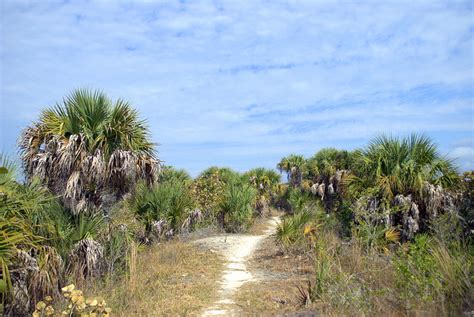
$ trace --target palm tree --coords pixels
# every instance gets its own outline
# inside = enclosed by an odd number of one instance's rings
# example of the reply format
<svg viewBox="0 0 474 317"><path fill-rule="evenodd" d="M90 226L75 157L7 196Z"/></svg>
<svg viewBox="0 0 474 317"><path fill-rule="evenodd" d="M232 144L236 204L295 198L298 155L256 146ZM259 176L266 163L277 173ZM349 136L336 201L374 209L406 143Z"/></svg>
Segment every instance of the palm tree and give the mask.
<svg viewBox="0 0 474 317"><path fill-rule="evenodd" d="M366 149L356 151L353 173L345 179L348 191L357 201L355 208L370 217L381 219L387 225L402 225L404 238L411 239L414 233L423 229L431 218L435 217L441 212L454 208L454 199L447 189L454 188L459 178L452 162L439 155L435 144L426 136L413 135L401 139L383 136L374 139ZM377 216L377 209L383 213Z"/></svg>
<svg viewBox="0 0 474 317"><path fill-rule="evenodd" d="M78 214L85 210L100 206L104 208L113 201L129 191L138 179L146 179L150 184L155 182L160 165L154 151L154 145L149 139L149 132L145 122L139 119L137 111L132 108L130 104L120 99L113 102L101 91L76 90L61 102L43 111L39 120L25 129L20 139L20 146L25 174L29 180L36 176L55 193L61 196L63 203L74 214Z"/></svg>
<svg viewBox="0 0 474 317"><path fill-rule="evenodd" d="M277 169L281 172L285 171L287 174L287 178L290 184L294 187L298 187L301 183L306 161L304 157L301 155L292 154L287 157L284 157L277 165Z"/></svg>
<svg viewBox="0 0 474 317"><path fill-rule="evenodd" d="M274 196L274 194L280 181L280 176L277 172L273 170L260 167L261 168L255 168L245 173L243 177L253 188L257 190L258 196L257 200L256 205L257 212L261 215L265 213L268 208L269 203Z"/></svg>
<svg viewBox="0 0 474 317"><path fill-rule="evenodd" d="M348 186L358 191L374 188L386 199L391 200L398 194L407 195L411 194L417 197L422 197L426 184L439 185L445 188L450 188L454 186L459 178L452 162L441 156L437 151L436 145L427 137L414 134L402 139L392 137L382 136L374 139L367 148L355 152L355 166L354 175L348 178Z"/></svg>
<svg viewBox="0 0 474 317"><path fill-rule="evenodd" d="M336 201L341 202L342 197L339 195L342 191L341 181L349 172L352 167L352 153L345 150L340 150L333 148L324 148L320 150L313 156L307 160L306 167L306 173L305 178L310 179L312 183L311 190L312 193L320 196L325 205L326 211L328 212L333 209Z"/></svg>
<svg viewBox="0 0 474 317"><path fill-rule="evenodd" d="M274 188L280 181L280 176L277 172L273 170L260 167L261 168L255 168L245 173L244 176L257 190L263 194L271 195Z"/></svg>

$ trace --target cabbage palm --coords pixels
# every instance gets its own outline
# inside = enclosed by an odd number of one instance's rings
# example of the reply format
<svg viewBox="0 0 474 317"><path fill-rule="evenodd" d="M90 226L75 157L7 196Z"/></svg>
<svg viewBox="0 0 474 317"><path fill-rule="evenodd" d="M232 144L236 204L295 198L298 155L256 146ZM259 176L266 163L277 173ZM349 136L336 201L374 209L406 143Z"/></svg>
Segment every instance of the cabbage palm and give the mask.
<svg viewBox="0 0 474 317"><path fill-rule="evenodd" d="M55 193L61 196L63 203L74 214L78 214L85 210L105 204L105 200L113 200L128 192L138 179L145 179L150 183L154 183L159 166L154 150L154 144L150 141L148 129L144 121L140 120L137 111L132 108L130 104L122 100L112 101L100 91L77 90L56 105L42 111L40 119L25 129L20 139L20 145L25 173L28 179L36 176ZM105 199L105 194L111 194L115 197Z"/></svg>
<svg viewBox="0 0 474 317"><path fill-rule="evenodd" d="M371 188L376 190L385 198L390 200L398 194L410 195L421 197L426 183L434 185L440 185L445 188L453 187L458 179L456 170L450 161L440 155L437 151L436 145L426 136L413 135L402 139L392 137L382 136L374 139L366 149L356 151L354 175L349 177L347 183L352 190L361 191Z"/></svg>
<svg viewBox="0 0 474 317"><path fill-rule="evenodd" d="M401 139L384 136L374 139L366 149L356 151L353 174L346 178L348 193L357 199L354 209L356 213L356 218L359 217L387 225L399 225L402 229L402 235L404 239L411 239L416 232L426 229L429 221L440 213L445 212L454 208L454 201L452 195L446 190L455 186L458 179L457 173L451 162L440 155L432 141L424 136L412 135Z"/></svg>
<svg viewBox="0 0 474 317"><path fill-rule="evenodd" d="M251 184L262 194L270 195L275 187L280 181L280 175L275 171L270 169L260 168L254 168L244 174L244 178L248 179Z"/></svg>
<svg viewBox="0 0 474 317"><path fill-rule="evenodd" d="M307 160L307 170L308 176L317 182L328 181L330 177L334 175L338 170L350 170L352 163L352 153L345 150L338 150L334 148L323 148L317 152L314 156Z"/></svg>
<svg viewBox="0 0 474 317"><path fill-rule="evenodd" d="M297 187L301 184L302 180L302 176L304 171L306 162L305 158L301 155L292 154L286 157L285 157L277 164L277 168L282 172L286 172L288 181L292 186Z"/></svg>

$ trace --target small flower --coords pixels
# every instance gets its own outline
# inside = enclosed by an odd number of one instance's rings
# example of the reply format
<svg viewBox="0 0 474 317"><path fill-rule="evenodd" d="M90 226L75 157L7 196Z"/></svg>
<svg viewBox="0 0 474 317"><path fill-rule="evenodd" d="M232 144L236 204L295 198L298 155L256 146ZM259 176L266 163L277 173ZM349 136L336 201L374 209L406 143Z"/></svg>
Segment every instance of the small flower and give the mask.
<svg viewBox="0 0 474 317"><path fill-rule="evenodd" d="M40 317L40 312L36 310L35 310L32 315L32 317Z"/></svg>
<svg viewBox="0 0 474 317"><path fill-rule="evenodd" d="M48 302L52 302L53 298L50 296L46 296L44 299L44 301Z"/></svg>

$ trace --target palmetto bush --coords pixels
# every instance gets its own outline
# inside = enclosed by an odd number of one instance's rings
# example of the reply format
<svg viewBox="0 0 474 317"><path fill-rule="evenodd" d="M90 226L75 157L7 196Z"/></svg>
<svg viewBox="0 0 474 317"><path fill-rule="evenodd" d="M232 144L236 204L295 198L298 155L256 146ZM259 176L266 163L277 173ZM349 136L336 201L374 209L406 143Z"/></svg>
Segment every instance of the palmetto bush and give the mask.
<svg viewBox="0 0 474 317"><path fill-rule="evenodd" d="M61 221L47 215L50 209L55 210L58 206L51 195L34 180L29 185L23 185L16 182L15 177L15 166L8 161L5 157L0 155L0 164L3 168L0 174L0 253L1 283L0 291L2 298L2 304L5 304L5 313L23 314L28 312L35 295L43 291L53 291L58 288L59 281L62 277L63 265L62 260L55 247L43 245L47 242L57 246L61 244L55 221Z"/></svg>
<svg viewBox="0 0 474 317"><path fill-rule="evenodd" d="M309 211L305 210L298 213L294 215L289 216L285 218L278 224L276 234L276 239L285 249L290 250L288 249L304 239L304 226L310 223L312 219L312 215Z"/></svg>
<svg viewBox="0 0 474 317"><path fill-rule="evenodd" d="M136 190L129 201L129 206L131 210L135 212L145 225L147 234L150 235L156 225L160 222L160 228L156 228L158 235L165 234L164 228L170 233L179 231L183 223L195 206L195 202L188 184L178 181L169 181L150 187L142 182L137 185Z"/></svg>
<svg viewBox="0 0 474 317"><path fill-rule="evenodd" d="M55 193L61 196L63 203L74 214L78 214L87 209L99 206L107 207L109 200L119 197L130 190L138 179L145 179L149 184L154 183L159 167L159 163L154 152L154 147L150 140L145 122L139 119L137 111L132 108L130 104L122 100L112 101L99 91L77 90L67 97L60 103L43 111L39 120L25 129L20 139L20 145L25 174L31 180L35 175Z"/></svg>
<svg viewBox="0 0 474 317"><path fill-rule="evenodd" d="M234 181L227 185L227 186L223 200L220 205L223 221L223 226L226 231L236 232L243 231L250 225L254 211L254 207L257 191L248 184L236 181Z"/></svg>
<svg viewBox="0 0 474 317"><path fill-rule="evenodd" d="M253 187L259 191L259 195L264 195L268 197L275 191L275 187L279 184L280 180L280 175L275 171L270 169L262 168L255 168L243 174L243 178L249 182Z"/></svg>
<svg viewBox="0 0 474 317"><path fill-rule="evenodd" d="M181 182L183 183L188 182L188 183L192 181L191 177L187 171L182 169L176 169L171 166L163 166L158 176L158 182L160 183L171 182Z"/></svg>

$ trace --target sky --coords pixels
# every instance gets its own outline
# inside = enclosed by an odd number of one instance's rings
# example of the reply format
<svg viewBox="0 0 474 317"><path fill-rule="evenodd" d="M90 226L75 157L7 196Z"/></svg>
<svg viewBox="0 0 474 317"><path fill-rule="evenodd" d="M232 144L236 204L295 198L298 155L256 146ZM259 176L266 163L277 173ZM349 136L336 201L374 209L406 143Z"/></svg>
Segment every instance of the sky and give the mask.
<svg viewBox="0 0 474 317"><path fill-rule="evenodd" d="M211 165L226 166L242 171L259 166L274 168L283 156L294 153L310 156L322 148L329 146L351 150L362 147L372 138L384 133L402 137L413 132L426 134L439 146L440 152L455 161L460 170L474 169L474 2L470 1L244 1L164 1L142 2L100 1L24 1L2 0L0 6L0 110L0 150L12 156L17 155L16 143L21 130L38 118L41 109L53 105L76 88L100 89L111 97L128 100L147 121L160 158L168 165L187 169L193 176Z"/></svg>

